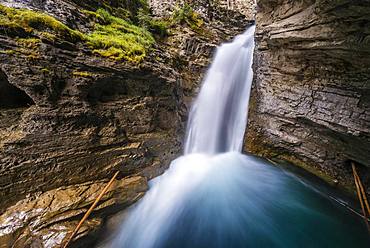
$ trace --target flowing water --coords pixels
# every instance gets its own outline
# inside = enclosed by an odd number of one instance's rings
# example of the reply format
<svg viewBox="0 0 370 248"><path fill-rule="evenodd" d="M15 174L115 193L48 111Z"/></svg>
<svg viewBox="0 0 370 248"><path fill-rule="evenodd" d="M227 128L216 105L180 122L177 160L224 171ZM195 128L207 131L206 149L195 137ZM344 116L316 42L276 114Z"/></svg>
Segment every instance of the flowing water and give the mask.
<svg viewBox="0 0 370 248"><path fill-rule="evenodd" d="M247 121L248 103L252 79L252 61L254 45L254 27L250 27L245 33L235 38L233 42L222 45L218 50L204 81L198 97L191 111L188 124L185 148L185 155L173 161L169 169L161 176L151 181L149 190L142 200L131 210L128 217L111 245L116 248L193 248L296 247L369 247L370 241L365 225L359 217L295 176L260 159L247 155L241 154L244 132Z"/></svg>
<svg viewBox="0 0 370 248"><path fill-rule="evenodd" d="M206 76L199 94L191 110L189 118L185 146L185 154L196 153L201 153L214 154L231 151L241 151L242 147L247 118L249 97L250 93L253 74L252 69L252 65L254 44L254 36L255 26L252 26L243 34L236 37L232 43L225 44L218 49L214 60Z"/></svg>

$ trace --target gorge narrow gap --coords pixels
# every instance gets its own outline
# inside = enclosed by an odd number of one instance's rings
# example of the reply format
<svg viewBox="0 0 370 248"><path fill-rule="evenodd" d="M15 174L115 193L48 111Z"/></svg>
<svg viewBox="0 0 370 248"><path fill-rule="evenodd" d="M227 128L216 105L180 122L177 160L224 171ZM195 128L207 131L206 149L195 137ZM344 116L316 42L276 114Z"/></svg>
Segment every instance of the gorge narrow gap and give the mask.
<svg viewBox="0 0 370 248"><path fill-rule="evenodd" d="M179 248L230 247L234 248L251 247L349 247L367 247L370 240L365 226L360 217L333 201L313 185L263 160L250 155L241 155L242 139L247 120L249 93L252 80L251 68L254 44L254 25L242 35L236 37L232 43L224 44L219 48L190 114L188 124L185 148L185 155L173 161L169 169L161 176L152 180L148 192L131 210L120 230L109 247L120 248Z"/></svg>

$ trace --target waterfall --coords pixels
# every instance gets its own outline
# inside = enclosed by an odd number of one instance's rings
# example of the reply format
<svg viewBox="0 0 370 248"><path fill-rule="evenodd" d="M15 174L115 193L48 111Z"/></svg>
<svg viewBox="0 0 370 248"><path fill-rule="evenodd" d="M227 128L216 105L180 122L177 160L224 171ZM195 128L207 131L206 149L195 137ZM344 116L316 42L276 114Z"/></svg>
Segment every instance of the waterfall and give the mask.
<svg viewBox="0 0 370 248"><path fill-rule="evenodd" d="M243 34L238 36L230 43L224 44L218 49L213 62L207 73L199 94L191 110L188 123L184 155L173 161L165 173L149 182L150 189L140 201L132 208L119 231L110 245L113 248L232 248L258 247L262 248L279 247L355 247L367 247L368 237L361 219L351 215L344 209L333 205L329 198L319 193L308 184L260 159L240 153L247 121L248 104L252 78L252 57L254 46L254 25Z"/></svg>
<svg viewBox="0 0 370 248"><path fill-rule="evenodd" d="M252 69L252 65L254 45L254 36L255 26L252 26L243 34L236 37L233 42L225 44L218 48L213 62L207 73L199 94L190 112L185 145L185 154L196 153L204 153L213 154L231 151L241 151L243 142L243 138L247 120L248 106L250 92L253 75Z"/></svg>

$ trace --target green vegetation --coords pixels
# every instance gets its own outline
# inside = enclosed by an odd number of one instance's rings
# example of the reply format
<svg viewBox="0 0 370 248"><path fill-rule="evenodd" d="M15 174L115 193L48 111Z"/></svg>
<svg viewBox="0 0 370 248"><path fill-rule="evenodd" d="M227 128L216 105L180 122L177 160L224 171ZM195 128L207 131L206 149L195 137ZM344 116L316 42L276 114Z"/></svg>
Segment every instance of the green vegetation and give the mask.
<svg viewBox="0 0 370 248"><path fill-rule="evenodd" d="M47 68L43 68L42 67L41 72L46 74L50 73L50 70Z"/></svg>
<svg viewBox="0 0 370 248"><path fill-rule="evenodd" d="M186 24L192 29L195 31L199 31L202 27L204 23L204 22L189 4L185 3L181 8L176 8L178 9L174 11L173 15L173 19L174 23L185 24Z"/></svg>
<svg viewBox="0 0 370 248"><path fill-rule="evenodd" d="M53 34L54 33L44 32L39 32L39 33L42 38L42 40L46 40L50 42L54 42L58 39L57 35Z"/></svg>
<svg viewBox="0 0 370 248"><path fill-rule="evenodd" d="M130 21L131 20L133 20L136 15L133 15L129 10L122 8L118 8L114 10L114 15L122 19Z"/></svg>
<svg viewBox="0 0 370 248"><path fill-rule="evenodd" d="M97 19L101 18L99 14L96 12L88 10L82 9L80 9L79 12L80 12L87 16L92 18L93 20L97 20Z"/></svg>
<svg viewBox="0 0 370 248"><path fill-rule="evenodd" d="M141 8L138 12L137 17L139 25L144 28L148 30L152 33L157 35L163 38L164 36L165 38L168 34L168 28L170 24L170 22L166 20L160 19L155 19L149 16L149 14L142 9Z"/></svg>
<svg viewBox="0 0 370 248"><path fill-rule="evenodd" d="M91 77L93 74L89 72L85 71L74 71L72 74L73 76L78 77Z"/></svg>
<svg viewBox="0 0 370 248"><path fill-rule="evenodd" d="M155 19L150 16L149 8L146 0L133 0L131 1L124 1L119 5L121 6L111 10L118 16L114 16L104 9L98 9L96 12L87 10L81 10L85 15L90 16L94 24L93 30L89 33L84 34L77 30L72 29L67 26L53 17L41 12L24 9L16 9L0 5L0 33L14 37L17 37L17 44L22 48L18 52L30 54L23 49L36 49L42 41L55 42L59 40L73 42L84 42L95 54L117 60L124 60L135 63L141 62L155 42L153 34L162 37L168 36L168 28L173 21L159 19ZM189 5L186 5L177 11L174 16L176 23L187 23L194 29L198 29L203 23ZM36 53L32 52L32 58L37 58Z"/></svg>
<svg viewBox="0 0 370 248"><path fill-rule="evenodd" d="M144 28L135 25L129 20L125 20L112 15L104 9L100 9L95 12L83 10L82 12L92 17L95 23L94 28L91 33L85 34L70 28L53 17L40 12L24 9L16 9L7 7L0 5L0 33L4 33L11 36L22 37L22 39L17 39L18 45L25 48L34 48L43 40L47 40L53 42L59 39L74 42L83 42L92 49L94 53L117 60L124 60L136 63L141 62L155 41L151 33ZM147 19L148 27L162 34L165 32L160 23ZM139 6L144 3L140 3Z"/></svg>
<svg viewBox="0 0 370 248"><path fill-rule="evenodd" d="M155 42L153 36L145 29L132 24L125 20L111 15L105 10L99 9L97 12L104 24L96 24L93 32L87 35L87 43L94 51L96 53L102 56L112 58L118 60L124 59L131 62L140 62L145 57L148 50Z"/></svg>
<svg viewBox="0 0 370 248"><path fill-rule="evenodd" d="M46 30L50 32L53 32L67 40L72 41L79 41L83 40L83 35L79 32L71 29L67 26L54 18L46 14L40 12L24 9L16 9L7 7L0 5L0 31L13 31L18 34L22 30L28 34L37 34L39 30Z"/></svg>
<svg viewBox="0 0 370 248"><path fill-rule="evenodd" d="M149 7L147 0L120 0L118 4L118 8L113 9L111 10L113 14L121 18L125 18L127 17L135 23L137 23L137 19L136 18L138 14L141 11L145 11L143 12L148 13L150 12Z"/></svg>
<svg viewBox="0 0 370 248"><path fill-rule="evenodd" d="M5 54L12 55L16 53L16 51L12 50L8 50L10 49L6 50L0 50L0 54Z"/></svg>
<svg viewBox="0 0 370 248"><path fill-rule="evenodd" d="M21 47L32 48L36 48L41 42L41 40L37 38L18 38L16 41L18 45L23 46Z"/></svg>

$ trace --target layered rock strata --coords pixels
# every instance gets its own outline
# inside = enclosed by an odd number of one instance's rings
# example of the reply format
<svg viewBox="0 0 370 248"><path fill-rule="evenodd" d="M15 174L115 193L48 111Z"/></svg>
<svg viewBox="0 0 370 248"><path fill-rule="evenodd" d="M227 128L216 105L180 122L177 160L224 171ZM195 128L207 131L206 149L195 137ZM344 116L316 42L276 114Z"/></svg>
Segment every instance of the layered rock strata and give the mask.
<svg viewBox="0 0 370 248"><path fill-rule="evenodd" d="M370 164L370 42L370 3L366 1L319 1L259 0L258 4L255 59L255 78L251 101L249 130L246 137L246 147L249 151L272 158L288 160L323 177L332 182L349 188L354 187L350 162L355 161L369 192L370 180L369 170Z"/></svg>
<svg viewBox="0 0 370 248"><path fill-rule="evenodd" d="M27 30L2 20L4 12L0 14L0 214L0 243L5 247L57 247L63 242L101 189L117 169L121 172L119 178L78 235L74 245L92 245L94 235L100 232L100 228L112 214L125 208L142 196L147 186L147 181L163 172L172 160L180 154L188 107L217 45L243 31L249 22L239 14L242 21L235 27L225 18L213 22L199 14L204 23L196 31L187 25L177 23L170 25L168 37L158 37L142 61L137 63L101 56L84 43L72 41L68 35L72 29L84 34L91 33L95 25L90 18L102 18L95 11L102 7L113 10L132 9L137 1L33 1L3 0L0 4L17 8L24 8L50 15L67 27L48 19L48 27L39 15L35 17L42 29L37 33L29 31L36 25L31 23ZM60 38L49 32L53 25L64 28L69 39Z"/></svg>

